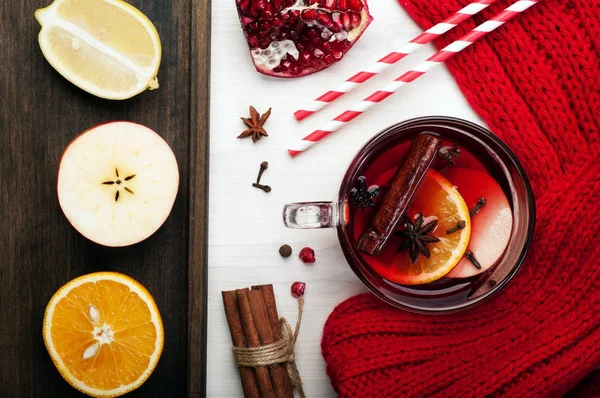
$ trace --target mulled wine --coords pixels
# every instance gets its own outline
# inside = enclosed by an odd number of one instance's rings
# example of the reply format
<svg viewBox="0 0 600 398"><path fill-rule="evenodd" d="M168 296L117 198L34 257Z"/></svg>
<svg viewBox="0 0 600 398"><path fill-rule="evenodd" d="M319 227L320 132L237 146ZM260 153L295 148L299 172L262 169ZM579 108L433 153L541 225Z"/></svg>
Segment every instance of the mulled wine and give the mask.
<svg viewBox="0 0 600 398"><path fill-rule="evenodd" d="M485 300L508 283L518 270L527 252L533 232L535 213L532 191L523 169L513 153L495 136L484 128L463 120L443 117L416 118L393 126L376 136L360 150L343 178L337 200L333 202L309 202L289 204L284 207L284 224L291 228L336 228L342 251L354 272L373 293L389 304L416 312L445 313L470 307Z"/></svg>
<svg viewBox="0 0 600 398"><path fill-rule="evenodd" d="M354 171L353 181L347 186L346 199L343 205L346 235L359 260L379 281L379 286L401 297L404 302L414 307L441 308L460 306L476 296L493 288L500 282L494 274L501 263L510 240L514 223L512 199L514 189L494 153L479 151L468 138L443 129L434 131L414 131L410 134L394 137L369 154ZM422 134L427 134L438 139L435 151L420 181L415 182L415 191L408 202L399 221L395 222L386 214L382 220L395 224L394 230L376 254L361 249L361 236L365 235L385 195L393 188L395 175L406 165L408 153ZM408 184L402 182L394 189L407 190Z"/></svg>

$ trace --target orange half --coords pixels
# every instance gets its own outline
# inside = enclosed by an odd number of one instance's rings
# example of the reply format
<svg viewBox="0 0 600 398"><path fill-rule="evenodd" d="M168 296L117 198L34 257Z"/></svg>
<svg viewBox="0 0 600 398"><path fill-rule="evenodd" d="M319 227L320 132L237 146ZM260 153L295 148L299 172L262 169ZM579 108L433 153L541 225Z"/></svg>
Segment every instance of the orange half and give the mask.
<svg viewBox="0 0 600 398"><path fill-rule="evenodd" d="M155 368L162 352L164 337L162 321L157 307L150 293L140 283L125 275L112 272L101 272L81 276L71 281L57 291L51 299L46 309L43 324L43 336L46 347L56 367L65 380L81 392L96 397L117 397L133 390L142 385Z"/></svg>

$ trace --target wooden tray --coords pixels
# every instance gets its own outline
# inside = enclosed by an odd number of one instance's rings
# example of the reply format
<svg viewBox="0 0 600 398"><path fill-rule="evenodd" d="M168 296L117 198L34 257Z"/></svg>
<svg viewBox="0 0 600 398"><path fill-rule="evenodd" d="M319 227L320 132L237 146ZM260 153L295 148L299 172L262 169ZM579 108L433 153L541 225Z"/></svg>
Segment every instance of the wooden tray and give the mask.
<svg viewBox="0 0 600 398"><path fill-rule="evenodd" d="M165 329L165 347L158 366L143 387L127 396L164 397L203 396L205 392L206 271L208 138L210 19L210 0L129 0L154 22L162 39L163 55L159 75L160 89L143 93L131 100L116 102L101 100L85 93L64 79L46 62L37 44L39 26L34 18L34 10L49 5L50 0L4 0L0 5L0 265L0 397L67 397L82 396L63 380L49 358L42 340L42 320L46 304L56 290L74 277L95 271L110 270L125 273L145 285L153 295L161 312ZM85 239L72 228L59 208L56 192L56 175L59 159L67 144L79 133L97 124L114 120L128 120L146 125L158 132L172 146L178 161L181 179L178 197L170 217L161 229L146 241L128 248L112 249L101 247Z"/></svg>

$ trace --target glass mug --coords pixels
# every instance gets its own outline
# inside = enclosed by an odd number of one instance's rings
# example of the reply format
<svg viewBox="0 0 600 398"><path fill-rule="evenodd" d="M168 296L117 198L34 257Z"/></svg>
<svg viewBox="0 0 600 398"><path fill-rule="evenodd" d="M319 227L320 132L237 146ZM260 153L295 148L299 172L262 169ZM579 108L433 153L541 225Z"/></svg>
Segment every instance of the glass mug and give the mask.
<svg viewBox="0 0 600 398"><path fill-rule="evenodd" d="M405 121L389 127L370 140L359 152L351 163L342 181L337 199L332 202L307 202L284 205L283 213L284 225L289 228L303 229L334 228L337 232L339 243L346 259L353 271L372 292L386 303L410 311L424 313L447 313L470 308L486 300L505 286L517 272L525 257L532 239L535 221L535 206L530 184L522 166L514 154L500 139L484 128L468 121L449 117L423 117ZM419 134L426 131L439 134L445 141L456 143L481 161L490 175L502 186L512 210L513 218L512 230L507 246L499 260L487 271L475 277L454 281L450 284L435 283L417 286L401 285L386 280L371 268L356 247L357 240L353 230L348 199L355 182L370 165L391 148L412 140Z"/></svg>

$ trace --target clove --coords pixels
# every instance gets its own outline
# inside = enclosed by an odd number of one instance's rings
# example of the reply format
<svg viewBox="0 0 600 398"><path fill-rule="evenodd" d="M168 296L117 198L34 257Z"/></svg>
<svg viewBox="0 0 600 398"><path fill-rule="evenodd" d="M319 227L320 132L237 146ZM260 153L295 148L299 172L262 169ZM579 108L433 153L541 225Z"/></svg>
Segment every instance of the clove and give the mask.
<svg viewBox="0 0 600 398"><path fill-rule="evenodd" d="M265 170L267 170L269 165L267 161L263 161L260 165L260 168L257 177L256 183L253 183L252 186L256 188L260 189L267 193L271 192L271 187L267 185L263 185L259 183Z"/></svg>
<svg viewBox="0 0 600 398"><path fill-rule="evenodd" d="M260 181L265 170L268 169L269 164L268 163L267 161L263 161L260 165L260 169L258 174L256 183L260 185Z"/></svg>
<svg viewBox="0 0 600 398"><path fill-rule="evenodd" d="M253 183L252 186L256 188L260 189L267 193L271 192L271 187L267 185L263 185L258 183Z"/></svg>
<svg viewBox="0 0 600 398"><path fill-rule="evenodd" d="M481 264L480 264L474 256L474 255L471 251L467 250L464 255L478 270L481 270L482 268Z"/></svg>
<svg viewBox="0 0 600 398"><path fill-rule="evenodd" d="M473 208L470 212L470 216L472 217L478 213L481 209L481 208L485 206L487 202L486 198L480 198L477 202Z"/></svg>
<svg viewBox="0 0 600 398"><path fill-rule="evenodd" d="M446 234L449 235L454 233L465 228L466 226L466 222L463 220L459 220L456 225L446 231Z"/></svg>

